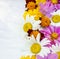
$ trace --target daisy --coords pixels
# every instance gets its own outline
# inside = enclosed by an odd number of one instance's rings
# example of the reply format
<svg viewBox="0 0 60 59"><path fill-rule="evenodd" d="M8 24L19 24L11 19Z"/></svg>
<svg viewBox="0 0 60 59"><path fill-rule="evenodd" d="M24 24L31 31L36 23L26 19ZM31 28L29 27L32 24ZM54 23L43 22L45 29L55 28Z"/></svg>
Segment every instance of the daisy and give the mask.
<svg viewBox="0 0 60 59"><path fill-rule="evenodd" d="M40 24L40 20L37 21L33 19L35 18L32 16L31 17L27 16L23 27L24 31L26 32L30 29L31 29L35 30L40 29L40 25L38 24Z"/></svg>
<svg viewBox="0 0 60 59"><path fill-rule="evenodd" d="M45 38L48 38L51 42L52 43L60 42L60 27L52 26L50 26L46 28L40 31L40 32L44 34Z"/></svg>
<svg viewBox="0 0 60 59"><path fill-rule="evenodd" d="M48 45L50 41L48 40L46 39L48 38L44 38L41 42L40 39L40 34L38 34L35 40L35 37L32 35L31 37L27 38L26 39L27 42L26 42L24 50L25 51L25 55L31 55L29 56L34 55L39 55L43 57L46 56L48 56L46 55L50 53L50 49L44 45Z"/></svg>
<svg viewBox="0 0 60 59"><path fill-rule="evenodd" d="M60 59L60 44L55 43L57 44L56 45L52 45L52 47L50 48L52 51L52 52L57 54L58 55L58 59Z"/></svg>

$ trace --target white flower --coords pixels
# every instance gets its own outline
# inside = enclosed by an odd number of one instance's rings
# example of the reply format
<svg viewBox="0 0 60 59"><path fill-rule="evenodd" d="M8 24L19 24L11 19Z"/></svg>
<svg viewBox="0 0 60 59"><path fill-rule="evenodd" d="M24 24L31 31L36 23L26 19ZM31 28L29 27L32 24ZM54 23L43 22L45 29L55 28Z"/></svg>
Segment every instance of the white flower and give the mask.
<svg viewBox="0 0 60 59"><path fill-rule="evenodd" d="M25 41L27 41L25 45L25 48L23 49L24 55L28 55L32 56L33 55L37 55L35 54L42 56L42 57L46 56L48 56L46 55L50 53L50 49L47 47L43 45L45 45L49 44L50 41L46 39L48 38L46 38L41 41L40 40L40 34L38 34L36 38L36 40L33 35L31 37L27 38L27 40Z"/></svg>
<svg viewBox="0 0 60 59"><path fill-rule="evenodd" d="M55 53L60 52L60 44L55 43L57 44L55 45L51 45L53 46L49 49L53 50L51 51Z"/></svg>
<svg viewBox="0 0 60 59"><path fill-rule="evenodd" d="M30 18L28 14L26 17L25 23L30 22L31 23L33 28L31 29L35 30L40 29L40 25L38 25L42 22L40 20L36 20L38 21L34 20L34 16L30 16Z"/></svg>
<svg viewBox="0 0 60 59"><path fill-rule="evenodd" d="M56 45L52 45L52 47L50 48L52 51L52 53L56 53L58 57L58 59L60 59L60 44L55 43L57 44Z"/></svg>

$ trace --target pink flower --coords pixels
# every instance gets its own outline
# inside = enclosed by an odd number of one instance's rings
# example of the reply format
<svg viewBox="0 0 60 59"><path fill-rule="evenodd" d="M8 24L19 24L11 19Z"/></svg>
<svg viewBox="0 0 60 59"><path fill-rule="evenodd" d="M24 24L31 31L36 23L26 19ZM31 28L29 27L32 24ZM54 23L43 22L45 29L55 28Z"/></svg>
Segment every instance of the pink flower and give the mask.
<svg viewBox="0 0 60 59"><path fill-rule="evenodd" d="M59 43L60 41L60 27L50 26L46 28L40 31L40 32L44 34L45 38L48 38L51 42L51 44Z"/></svg>
<svg viewBox="0 0 60 59"><path fill-rule="evenodd" d="M58 58L57 54L53 54L55 53L51 54L52 53L49 54L47 55L49 56L42 57L38 55L37 56L36 55L37 59L58 59Z"/></svg>
<svg viewBox="0 0 60 59"><path fill-rule="evenodd" d="M53 16L51 14L51 13L58 10L59 8L60 10L60 4L53 4L49 1L48 1L44 4L40 3L40 12L41 12L45 15L49 17Z"/></svg>

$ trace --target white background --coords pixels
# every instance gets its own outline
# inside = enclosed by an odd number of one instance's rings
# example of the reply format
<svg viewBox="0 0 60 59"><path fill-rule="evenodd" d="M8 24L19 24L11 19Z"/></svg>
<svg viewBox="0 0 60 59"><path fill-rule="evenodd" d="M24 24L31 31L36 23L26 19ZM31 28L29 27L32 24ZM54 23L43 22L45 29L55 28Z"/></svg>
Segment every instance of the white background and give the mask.
<svg viewBox="0 0 60 59"><path fill-rule="evenodd" d="M24 22L23 21L23 17L22 17L24 10L25 1L23 0L0 0L0 59L19 59L21 52L20 50L22 45L20 44L23 43L22 40L23 39L22 36L23 36L22 25Z"/></svg>
<svg viewBox="0 0 60 59"><path fill-rule="evenodd" d="M23 38L24 34L23 29L22 29L24 21L22 16L24 12L25 8L24 5L25 7L25 1L23 0L0 0L0 59L19 59L19 58L22 53L21 48L22 50L24 43L23 45L24 41ZM58 24L59 26L60 24L60 23ZM58 13L60 14L59 11ZM55 23L54 25L56 25Z"/></svg>

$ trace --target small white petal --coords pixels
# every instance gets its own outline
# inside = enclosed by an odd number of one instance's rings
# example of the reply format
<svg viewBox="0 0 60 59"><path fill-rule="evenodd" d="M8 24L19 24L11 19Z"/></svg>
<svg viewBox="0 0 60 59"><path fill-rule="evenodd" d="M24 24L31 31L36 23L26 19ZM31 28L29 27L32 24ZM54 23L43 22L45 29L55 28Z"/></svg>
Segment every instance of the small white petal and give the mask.
<svg viewBox="0 0 60 59"><path fill-rule="evenodd" d="M43 46L44 45L46 45L50 43L50 41L46 38L44 38L41 42L40 44Z"/></svg>
<svg viewBox="0 0 60 59"><path fill-rule="evenodd" d="M40 40L40 33L39 33L36 38L37 42L41 41Z"/></svg>

